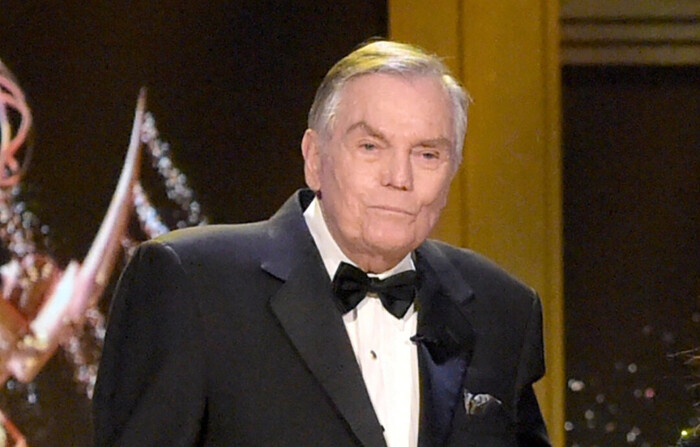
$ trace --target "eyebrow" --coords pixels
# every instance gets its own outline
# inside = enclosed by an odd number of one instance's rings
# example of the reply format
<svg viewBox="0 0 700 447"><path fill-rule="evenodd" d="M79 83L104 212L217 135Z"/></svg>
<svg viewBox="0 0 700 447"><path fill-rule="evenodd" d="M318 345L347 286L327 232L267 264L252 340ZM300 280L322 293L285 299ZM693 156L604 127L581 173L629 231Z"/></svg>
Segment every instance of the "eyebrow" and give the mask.
<svg viewBox="0 0 700 447"><path fill-rule="evenodd" d="M347 135L356 129L360 129L366 132L370 136L378 139L387 144L388 140L382 132L369 125L366 121L362 120L349 126L345 133ZM443 146L450 148L452 146L452 142L448 138L442 137L435 138L419 141L415 146L419 146L431 148L435 148Z"/></svg>
<svg viewBox="0 0 700 447"><path fill-rule="evenodd" d="M418 145L425 147L434 148L442 146L451 147L452 143L448 138L442 137L431 139L421 141Z"/></svg>
<svg viewBox="0 0 700 447"><path fill-rule="evenodd" d="M359 129L363 130L372 137L379 139L384 142L388 144L388 140L383 133L369 125L363 120L353 124L349 126L345 133L347 135L354 131L354 130Z"/></svg>

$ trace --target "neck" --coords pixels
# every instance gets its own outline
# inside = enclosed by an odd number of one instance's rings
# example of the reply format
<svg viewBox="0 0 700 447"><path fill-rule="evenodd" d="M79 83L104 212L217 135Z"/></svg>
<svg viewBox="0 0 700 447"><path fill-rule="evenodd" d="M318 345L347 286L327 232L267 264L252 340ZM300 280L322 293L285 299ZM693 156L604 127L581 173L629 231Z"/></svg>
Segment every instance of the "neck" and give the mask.
<svg viewBox="0 0 700 447"><path fill-rule="evenodd" d="M353 253L346 250L341 247L345 255L362 270L367 273L380 274L391 269L404 259L407 253L400 255L383 255L364 253Z"/></svg>

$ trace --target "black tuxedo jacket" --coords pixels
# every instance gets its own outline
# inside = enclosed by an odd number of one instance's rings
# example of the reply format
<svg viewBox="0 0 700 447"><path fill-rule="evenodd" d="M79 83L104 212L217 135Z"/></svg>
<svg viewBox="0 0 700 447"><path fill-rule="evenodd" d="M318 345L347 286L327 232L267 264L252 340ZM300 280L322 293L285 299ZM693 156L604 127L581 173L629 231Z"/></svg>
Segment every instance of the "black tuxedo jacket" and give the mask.
<svg viewBox="0 0 700 447"><path fill-rule="evenodd" d="M339 311L332 296L331 283L301 214L313 195L306 190L298 192L268 221L244 225L214 226L180 231L141 245L123 274L113 301L94 399L95 446L369 446L385 446L382 430L373 409ZM417 296L420 387L421 398L419 446L549 446L543 422L531 384L544 374L540 301L534 292L479 255L438 242L426 241L414 254L421 281ZM490 404L466 409L473 395L483 395Z"/></svg>

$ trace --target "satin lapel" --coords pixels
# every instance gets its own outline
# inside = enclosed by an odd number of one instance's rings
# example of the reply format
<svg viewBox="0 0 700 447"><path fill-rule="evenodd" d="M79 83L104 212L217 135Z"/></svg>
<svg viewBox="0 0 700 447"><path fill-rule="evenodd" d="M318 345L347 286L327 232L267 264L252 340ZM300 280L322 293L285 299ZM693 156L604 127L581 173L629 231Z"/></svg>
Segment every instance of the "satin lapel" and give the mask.
<svg viewBox="0 0 700 447"><path fill-rule="evenodd" d="M269 256L263 262L263 269L286 282L270 301L271 309L311 372L319 382L362 445L370 447L386 447L380 424L376 417L340 313L333 301L330 280L301 216L301 208L290 213L289 201L272 220L270 234L275 241L273 253L281 255Z"/></svg>
<svg viewBox="0 0 700 447"><path fill-rule="evenodd" d="M428 241L417 250L416 257L417 268L421 276L421 285L417 295L418 315L418 325L417 334L426 341L418 344L421 402L419 440L419 447L433 447L442 446L450 433L455 412L460 410L457 405L463 401L463 386L474 340L474 336L470 320L470 302L474 299L472 290L437 247ZM450 352L446 355L431 354L428 347L431 339L444 337L448 334L462 341L465 349L458 352Z"/></svg>

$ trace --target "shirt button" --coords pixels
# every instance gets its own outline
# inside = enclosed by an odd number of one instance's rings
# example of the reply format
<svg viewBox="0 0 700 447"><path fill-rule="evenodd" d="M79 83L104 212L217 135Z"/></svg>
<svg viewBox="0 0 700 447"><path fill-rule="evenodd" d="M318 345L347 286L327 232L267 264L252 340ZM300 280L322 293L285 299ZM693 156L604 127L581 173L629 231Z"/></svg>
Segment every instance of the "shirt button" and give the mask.
<svg viewBox="0 0 700 447"><path fill-rule="evenodd" d="M370 354L372 358L372 359L376 360L377 359L377 355L375 351L374 350L370 350Z"/></svg>

